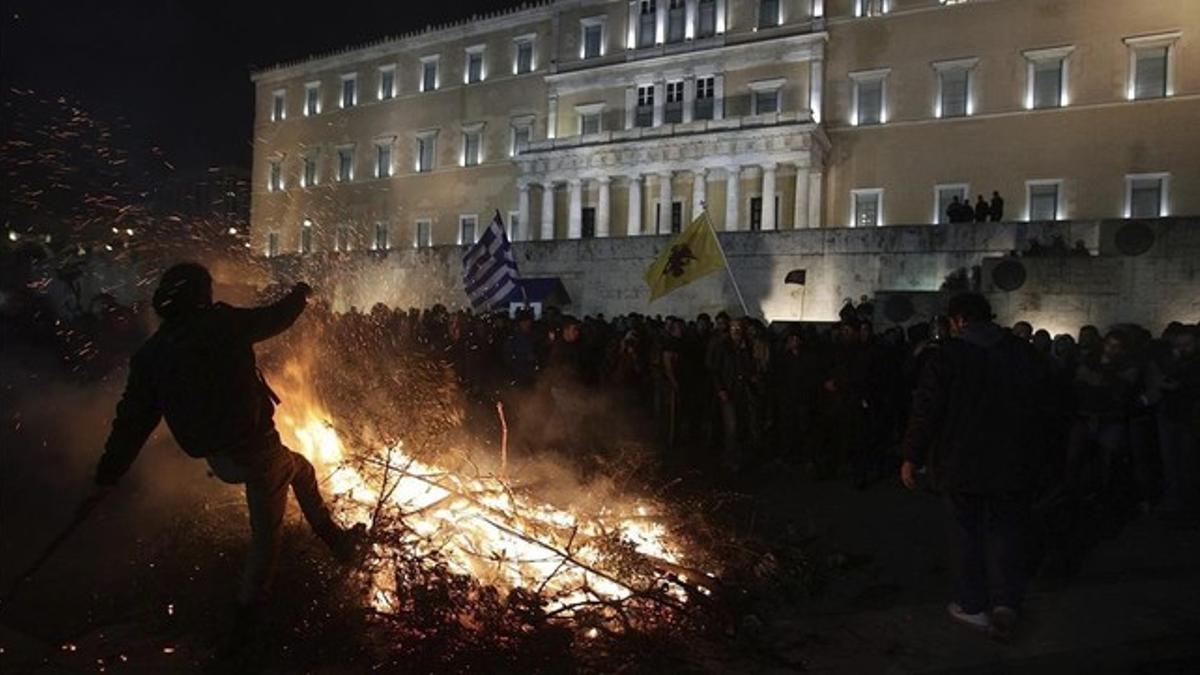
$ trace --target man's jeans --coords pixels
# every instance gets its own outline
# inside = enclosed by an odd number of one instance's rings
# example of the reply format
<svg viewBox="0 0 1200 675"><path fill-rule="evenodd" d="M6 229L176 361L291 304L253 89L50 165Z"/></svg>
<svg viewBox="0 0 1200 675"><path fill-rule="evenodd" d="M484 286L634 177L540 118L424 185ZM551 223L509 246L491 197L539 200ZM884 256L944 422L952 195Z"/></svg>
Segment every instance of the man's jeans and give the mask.
<svg viewBox="0 0 1200 675"><path fill-rule="evenodd" d="M947 499L956 541L957 561L957 602L966 614L982 612L996 606L1005 606L1019 611L1027 582L1026 540L1031 499L1029 494L993 495L950 494ZM998 576L999 590L993 599L989 591L989 568Z"/></svg>
<svg viewBox="0 0 1200 675"><path fill-rule="evenodd" d="M283 519L286 511L288 486L293 490L305 518L316 534L328 545L335 546L342 534L342 528L334 522L320 493L313 465L304 457L288 449L276 440L266 450L235 459L227 455L215 455L207 458L213 473L224 482L235 484L244 483L251 527L251 545L239 594L239 602L246 606L264 599L270 592L279 557Z"/></svg>

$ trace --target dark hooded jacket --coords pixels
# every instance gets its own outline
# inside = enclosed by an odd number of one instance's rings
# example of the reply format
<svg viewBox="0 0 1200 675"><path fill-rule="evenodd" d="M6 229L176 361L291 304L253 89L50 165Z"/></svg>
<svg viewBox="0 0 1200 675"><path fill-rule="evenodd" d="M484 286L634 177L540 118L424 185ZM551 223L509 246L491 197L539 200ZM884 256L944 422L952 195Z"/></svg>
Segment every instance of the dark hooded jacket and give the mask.
<svg viewBox="0 0 1200 675"><path fill-rule="evenodd" d="M918 382L903 445L904 458L917 464L927 464L934 486L943 492L987 495L1019 492L1032 489L1044 455L1042 441L1047 403L1047 378L1033 348L990 322L969 326L961 338L946 341L925 366Z"/></svg>
<svg viewBox="0 0 1200 675"><path fill-rule="evenodd" d="M114 484L127 470L160 420L164 418L179 446L192 457L205 457L216 454L245 455L262 450L277 439L273 419L275 398L257 368L253 345L283 332L293 324L306 306L306 292L298 287L278 302L262 308L236 308L220 303L164 321L154 335L132 356L128 378L97 472L97 484Z"/></svg>

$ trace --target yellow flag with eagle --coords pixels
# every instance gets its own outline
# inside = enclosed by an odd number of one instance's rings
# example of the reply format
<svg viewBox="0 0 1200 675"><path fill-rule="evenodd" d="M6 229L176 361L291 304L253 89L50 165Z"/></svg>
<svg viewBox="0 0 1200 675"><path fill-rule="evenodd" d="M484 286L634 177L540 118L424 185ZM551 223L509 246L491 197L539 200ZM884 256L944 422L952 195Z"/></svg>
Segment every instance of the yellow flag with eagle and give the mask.
<svg viewBox="0 0 1200 675"><path fill-rule="evenodd" d="M676 236L648 269L644 277L650 289L650 301L654 300L696 280L725 267L724 258L713 227L706 212L703 212Z"/></svg>

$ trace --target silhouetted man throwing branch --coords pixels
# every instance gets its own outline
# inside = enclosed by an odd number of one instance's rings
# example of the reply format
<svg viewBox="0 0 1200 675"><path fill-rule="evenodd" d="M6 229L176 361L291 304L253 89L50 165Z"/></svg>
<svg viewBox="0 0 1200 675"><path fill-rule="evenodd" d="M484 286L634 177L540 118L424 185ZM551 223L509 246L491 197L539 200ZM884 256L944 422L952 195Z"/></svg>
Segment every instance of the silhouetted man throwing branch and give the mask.
<svg viewBox="0 0 1200 675"><path fill-rule="evenodd" d="M354 558L366 529L361 524L348 531L334 522L320 494L313 467L305 458L283 446L272 419L277 399L258 370L253 345L286 331L304 310L311 288L300 282L280 301L262 308L237 308L212 301L212 280L206 268L194 263L181 263L166 271L153 297L153 307L162 320L159 329L132 357L128 379L96 474L97 496L102 496L123 476L162 417L179 445L190 456L206 459L215 475L227 483L244 484L253 538L238 599L239 605L231 641L234 648L248 638L271 586L279 554L281 528L286 507L288 486L292 488L308 523L341 561Z"/></svg>
<svg viewBox="0 0 1200 675"><path fill-rule="evenodd" d="M948 314L956 339L946 341L921 374L903 444L902 482L911 489L916 488L916 466L927 464L934 487L944 494L958 537L957 599L947 607L954 619L1003 639L1012 635L1026 585L1026 560L1024 544L1032 494L1041 459L1044 408L1039 398L1046 390L1037 356L1030 345L993 323L990 305L982 295L967 293L950 300ZM992 565L1000 578L1000 589L993 599L988 592L988 539L995 539L997 553Z"/></svg>

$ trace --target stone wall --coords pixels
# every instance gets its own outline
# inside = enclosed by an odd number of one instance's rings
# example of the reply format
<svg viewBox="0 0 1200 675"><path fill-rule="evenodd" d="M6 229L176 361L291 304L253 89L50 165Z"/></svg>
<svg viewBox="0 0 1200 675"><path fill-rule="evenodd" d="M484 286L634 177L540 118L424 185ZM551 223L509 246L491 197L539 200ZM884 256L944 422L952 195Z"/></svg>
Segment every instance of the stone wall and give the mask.
<svg viewBox="0 0 1200 675"><path fill-rule="evenodd" d="M1129 320L1157 330L1171 320L1200 321L1200 220L1179 218L1148 221L1110 221L899 226L870 229L816 229L770 232L730 232L719 234L750 314L773 320L834 320L844 298L937 291L950 274L978 267L980 288L991 297L1002 323L1024 318L1054 330L1073 330L1086 322L1102 326ZM573 301L567 310L578 315L602 313L610 316L629 312L693 315L701 311L740 310L728 274L714 274L650 304L643 274L670 238L646 236L514 244L516 256L523 276L560 276ZM368 308L377 302L400 306L463 305L459 246L430 249L279 257L271 261L280 276L312 278L339 309ZM1008 257L1012 251L1024 251L1035 238L1048 245L1056 234L1069 246L1081 240L1091 253L1089 257ZM1018 289L1006 291L995 281L996 267L1007 258L1022 269L1024 280ZM806 286L784 284L787 273L798 268L806 270ZM926 312L917 310L906 321L920 320Z"/></svg>

